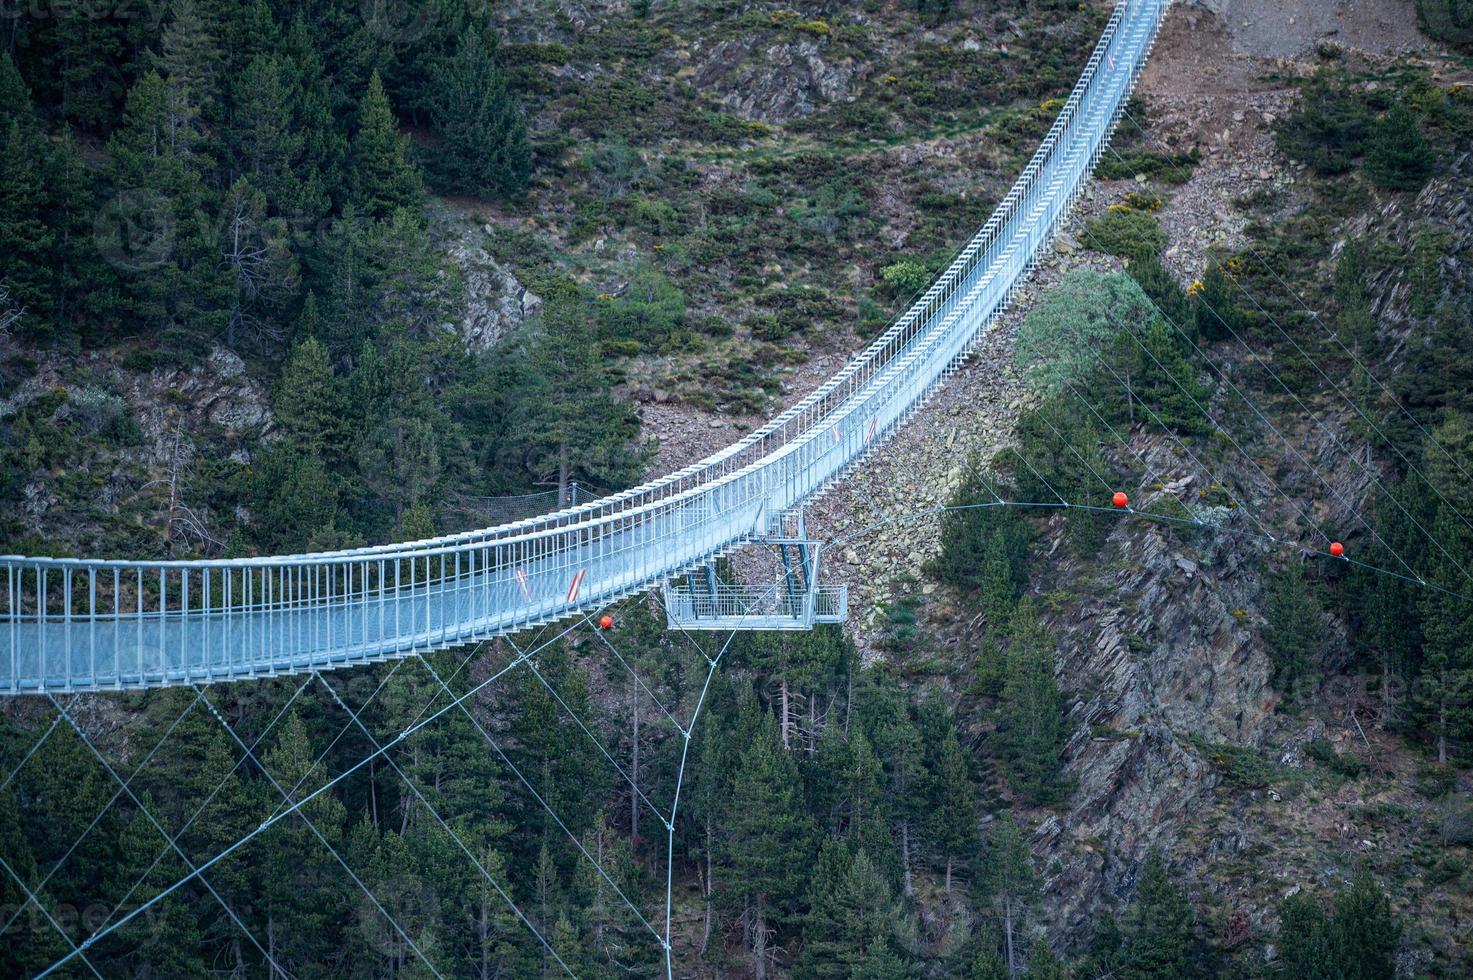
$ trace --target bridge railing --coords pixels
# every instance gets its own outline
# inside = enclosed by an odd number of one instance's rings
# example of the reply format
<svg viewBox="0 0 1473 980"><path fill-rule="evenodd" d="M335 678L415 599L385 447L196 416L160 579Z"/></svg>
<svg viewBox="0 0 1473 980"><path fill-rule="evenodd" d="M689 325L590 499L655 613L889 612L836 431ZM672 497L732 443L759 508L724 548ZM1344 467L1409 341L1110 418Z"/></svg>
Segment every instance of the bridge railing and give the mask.
<svg viewBox="0 0 1473 980"><path fill-rule="evenodd" d="M1009 300L1084 183L1123 105L1169 0L1127 0L1117 5L1073 92L1024 171L983 228L961 249L943 274L900 318L818 389L745 438L700 462L634 489L543 517L422 541L324 553L225 560L166 561L0 558L6 590L0 609L0 642L8 659L0 659L0 692L149 686L332 667L456 644L553 620L630 593L763 532L783 512L823 488L862 458L926 396Z"/></svg>

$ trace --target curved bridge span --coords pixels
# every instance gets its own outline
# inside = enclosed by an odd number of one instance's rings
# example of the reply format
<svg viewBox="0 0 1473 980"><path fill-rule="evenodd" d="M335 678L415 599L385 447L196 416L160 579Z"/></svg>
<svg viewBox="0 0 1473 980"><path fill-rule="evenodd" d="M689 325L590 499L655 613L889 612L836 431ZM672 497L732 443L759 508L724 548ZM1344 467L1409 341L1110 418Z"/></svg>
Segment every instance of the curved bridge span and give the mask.
<svg viewBox="0 0 1473 980"><path fill-rule="evenodd" d="M779 527L785 514L837 479L924 402L1004 309L1085 185L1144 63L1170 0L1120 0L1077 84L1033 158L995 212L930 288L886 331L816 391L740 441L690 467L628 491L536 519L422 541L328 553L227 560L161 561L0 558L0 694L129 689L236 680L343 667L464 644L568 617L644 589Z"/></svg>

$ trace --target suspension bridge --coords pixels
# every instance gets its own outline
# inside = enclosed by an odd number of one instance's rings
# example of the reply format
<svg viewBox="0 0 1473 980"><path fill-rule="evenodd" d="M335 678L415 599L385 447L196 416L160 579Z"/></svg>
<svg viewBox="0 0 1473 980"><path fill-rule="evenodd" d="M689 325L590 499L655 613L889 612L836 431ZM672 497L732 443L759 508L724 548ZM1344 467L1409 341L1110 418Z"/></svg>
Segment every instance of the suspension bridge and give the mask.
<svg viewBox="0 0 1473 980"><path fill-rule="evenodd" d="M662 950L665 976L674 977L672 912L676 830L690 749L716 670L738 630L803 628L844 619L844 590L819 584L822 545L807 532L803 507L878 451L894 430L949 378L1005 310L1082 192L1120 119L1132 119L1125 106L1171 0L1119 0L1077 84L1033 157L989 220L896 322L813 393L737 443L687 468L631 490L590 500L577 489L515 499L464 498L466 510L506 522L485 529L414 542L323 553L227 560L145 561L0 557L6 589L0 608L0 694L40 696L56 715L0 784L1 793L55 731L73 730L118 787L102 811L124 798L166 841L151 867L79 943L48 909L46 884L77 848L75 843L41 877L0 865L64 943L65 952L38 975L85 967L97 945L191 882L206 890L263 960L284 976L269 947L212 881L218 866L285 821L300 819L429 974L441 976L428 955L311 819L310 803L380 764L389 768L564 973L576 975L540 929L396 760L396 748L452 714L466 721ZM589 612L651 587L659 590L669 627L682 631L705 675L689 708L662 702L602 630L592 634L675 731L678 761L669 804L653 803L538 668L538 654L590 621ZM533 676L614 768L664 827L663 915L647 915L586 848L473 711L474 699L518 669ZM240 766L260 772L280 798L269 815L208 857L187 855L178 841L233 776L228 772L177 832L170 833L131 786L158 746L129 772L111 762L78 716L76 693L189 687L181 716L202 707L228 733ZM879 518L880 523L981 507L1066 508L1139 515L1171 526L1206 527L1315 552L1470 600L1424 578L1344 499L1348 512L1401 567L1380 568L1355 559L1296 503L1305 528L1323 537L1323 546L1287 540L1224 489L1246 523L1230 529L1189 510L1151 511L1148 499L1165 474L1067 381L1069 393L1138 464L1140 478L1128 494L1056 432L1101 489L1099 500L1005 501L994 484L990 500ZM348 719L312 769L347 735L365 738L371 749L314 785L279 783L258 751L296 701L319 686ZM212 700L212 683L299 674L279 711L248 741ZM430 699L402 730L375 734L363 717L403 662L418 662L432 681ZM753 545L772 547L782 557L778 577L767 587L723 583L714 572L716 557ZM394 660L368 697L352 708L324 671ZM1218 366L1224 386L1339 500L1342 493ZM467 670L484 640L503 636L511 657L471 682ZM188 872L130 906L142 883L167 856ZM1263 480L1283 497L1283 488L1215 419L1210 406L1197 405ZM1210 476L1207 466L1142 402L1141 409L1199 471ZM442 672L424 653L469 646L455 671ZM1341 450L1337 435L1268 367L1270 375ZM1323 370L1320 374L1374 432L1380 430ZM731 631L722 643L700 644L702 630ZM1288 341L1290 337L1245 289L1244 294ZM551 502L554 513L507 521ZM1171 329L1196 344L1165 311L1155 309ZM840 546L873 530L867 525L826 547Z"/></svg>
<svg viewBox="0 0 1473 980"><path fill-rule="evenodd" d="M1170 0L1123 0L1116 6L1074 89L1031 160L987 222L898 320L818 389L743 439L702 461L636 488L534 518L427 540L323 553L220 560L147 561L2 557L5 595L0 619L0 693L13 695L136 689L213 683L337 669L458 646L559 621L663 583L671 625L688 628L804 628L844 617L844 590L818 585L820 549L803 531L802 506L864 459L950 375L1007 305L1086 185L1150 51ZM709 569L714 558L752 543L775 545L788 565L787 588L765 589L719 583Z"/></svg>

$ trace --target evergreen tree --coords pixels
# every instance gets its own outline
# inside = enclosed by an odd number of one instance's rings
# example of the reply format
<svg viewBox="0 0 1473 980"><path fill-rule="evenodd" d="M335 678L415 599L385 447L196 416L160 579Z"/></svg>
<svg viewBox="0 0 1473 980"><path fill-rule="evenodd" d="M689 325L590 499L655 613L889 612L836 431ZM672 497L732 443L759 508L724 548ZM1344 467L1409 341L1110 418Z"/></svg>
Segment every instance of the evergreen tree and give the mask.
<svg viewBox="0 0 1473 980"><path fill-rule="evenodd" d="M1285 703L1292 704L1296 698L1296 687L1311 676L1315 668L1322 644L1323 626L1319 606L1307 587L1302 564L1292 561L1284 570L1274 577L1268 606L1265 633L1273 669L1273 683L1284 695Z"/></svg>
<svg viewBox="0 0 1473 980"><path fill-rule="evenodd" d="M221 129L233 173L247 176L265 193L271 213L294 215L312 210L307 183L321 179L315 167L305 159L307 139L297 110L304 95L294 74L294 66L285 59L262 53L246 65L233 89L234 106Z"/></svg>
<svg viewBox="0 0 1473 980"><path fill-rule="evenodd" d="M317 835L318 831L341 855L345 849L342 828L347 816L341 803L332 793L323 793L302 806L297 815L279 822L269 833L270 848L256 868L261 886L261 917L264 921L263 938L279 963L294 974L308 972L310 964L329 962L343 949L353 894L365 901ZM260 758L267 773L296 801L319 789L327 777L309 742L305 723L295 710L279 723L274 743ZM281 800L280 792L270 789L273 805ZM365 868L360 859L355 867Z"/></svg>
<svg viewBox="0 0 1473 980"><path fill-rule="evenodd" d="M887 881L862 848L851 857L846 846L837 841L826 841L809 890L809 909L804 928L805 946L794 975L801 980L866 977L883 978L912 976L899 961L899 934L903 928L903 917Z"/></svg>
<svg viewBox="0 0 1473 980"><path fill-rule="evenodd" d="M918 793L924 804L921 833L930 851L945 864L945 891L951 892L954 864L967 859L976 844L976 801L966 755L957 737L954 717L934 690L922 707L920 730L924 747L924 773Z"/></svg>
<svg viewBox="0 0 1473 980"><path fill-rule="evenodd" d="M1400 928L1387 895L1376 881L1368 866L1362 862L1353 877L1350 887L1337 896L1334 908L1333 928L1334 942L1339 951L1341 975L1345 980L1380 980L1397 974L1394 956L1400 939Z"/></svg>
<svg viewBox="0 0 1473 980"><path fill-rule="evenodd" d="M1376 185L1387 190L1408 191L1420 190L1432 172L1436 156L1412 114L1403 104L1397 103L1372 128L1365 159L1366 173Z"/></svg>
<svg viewBox="0 0 1473 980"><path fill-rule="evenodd" d="M1164 264L1156 252L1148 252L1130 257L1127 272L1148 298L1155 308L1154 315L1121 319L1118 326L1131 328L1137 333L1142 333L1153 318L1164 318L1168 324L1184 330L1192 320L1194 311L1191 299L1182 288L1176 277Z"/></svg>
<svg viewBox="0 0 1473 980"><path fill-rule="evenodd" d="M30 91L13 59L9 53L2 53L0 57L0 126L7 126L12 122L19 122L23 129L35 129L39 125Z"/></svg>
<svg viewBox="0 0 1473 980"><path fill-rule="evenodd" d="M1199 288L1194 289L1191 294L1193 312L1197 333L1206 343L1241 336L1244 328L1244 316L1236 301L1236 288L1219 263L1211 261L1204 273Z"/></svg>
<svg viewBox="0 0 1473 980"><path fill-rule="evenodd" d="M252 489L256 506L252 509L257 538L263 547L291 552L304 550L313 537L334 526L338 511L338 486L325 469L321 458L282 445L261 453L253 474Z"/></svg>
<svg viewBox="0 0 1473 980"><path fill-rule="evenodd" d="M292 349L273 397L273 403L284 445L302 454L319 456L327 467L343 463L348 433L343 385L332 370L325 346L313 336L308 336Z"/></svg>
<svg viewBox="0 0 1473 980"><path fill-rule="evenodd" d="M1004 689L1000 700L997 737L1013 788L1032 803L1056 802L1067 790L1060 776L1061 756L1068 737L1062 718L1062 700L1054 678L1054 658L1051 638L1030 601L1025 600L1018 605L1010 630L1011 640L1006 654Z"/></svg>
<svg viewBox="0 0 1473 980"><path fill-rule="evenodd" d="M38 131L23 124L24 116L18 116L0 124L6 128L0 144L0 282L9 290L11 304L26 311L21 323L27 326L34 322L38 333L45 333L55 297L54 259L55 237L45 220L52 204L46 188L46 164L48 156L45 140Z"/></svg>
<svg viewBox="0 0 1473 980"><path fill-rule="evenodd" d="M45 76L54 88L58 107L63 118L85 129L103 132L116 121L116 113L134 73L133 53L144 49L153 39L142 35L151 28L146 17L98 16L96 10L84 4L60 4L55 7L51 24L52 50L45 59Z"/></svg>
<svg viewBox="0 0 1473 980"><path fill-rule="evenodd" d="M1070 980L1071 974L1069 970L1053 951L1044 937L1038 937L1029 956L1027 968L1023 974L1024 980Z"/></svg>
<svg viewBox="0 0 1473 980"><path fill-rule="evenodd" d="M1029 916L1041 899L1039 882L1033 867L1028 846L1011 814L1005 812L994 822L984 859L984 873L980 883L994 914L1002 941L1002 960L1006 970L1006 976L1015 980L1020 974L1023 962L1021 942ZM979 958L985 975L987 960ZM974 963L974 976L980 975Z"/></svg>
<svg viewBox="0 0 1473 980"><path fill-rule="evenodd" d="M1437 545L1427 552L1428 578L1443 590L1424 590L1419 597L1424 640L1419 711L1424 729L1435 744L1441 764L1460 758L1473 743L1473 609L1454 595L1468 583L1466 569L1473 566L1473 532L1461 515L1473 512L1473 488L1455 461L1468 458L1473 448L1473 425L1462 413L1450 413L1445 422L1432 432L1423 462L1423 472L1440 495L1430 533Z"/></svg>
<svg viewBox="0 0 1473 980"><path fill-rule="evenodd" d="M597 342L588 329L588 307L574 287L556 287L547 298L526 355L531 375L525 403L527 432L533 437L528 449L534 471L556 479L561 494L572 479L589 482L624 484L642 469L643 454L631 445L637 433L637 416L626 406L616 403L609 394L610 381Z"/></svg>
<svg viewBox="0 0 1473 980"><path fill-rule="evenodd" d="M205 121L213 118L218 96L221 53L213 33L216 24L206 17L193 0L170 0L168 23L162 34L159 53L154 59L154 66L167 82L166 106L171 132L171 140L181 153L188 153L183 148L203 133L197 132Z"/></svg>
<svg viewBox="0 0 1473 980"><path fill-rule="evenodd" d="M1184 891L1171 881L1164 861L1158 851L1152 851L1143 866L1134 903L1127 914L1124 929L1126 940L1126 964L1122 974L1130 980L1165 980L1196 975L1202 959L1202 951L1195 933L1195 917Z"/></svg>
<svg viewBox="0 0 1473 980"><path fill-rule="evenodd" d="M806 911L803 918L803 948L794 970L795 980L839 980L847 976L847 965L843 959L843 891L854 859L847 844L840 839L828 838L823 841L807 890Z"/></svg>
<svg viewBox="0 0 1473 980"><path fill-rule="evenodd" d="M351 146L356 200L364 213L374 218L387 218L400 208L418 209L423 193L419 172L408 157L409 137L400 133L380 76L375 72L371 77L359 108L357 129Z"/></svg>
<svg viewBox="0 0 1473 980"><path fill-rule="evenodd" d="M1366 352L1373 349L1377 326L1366 292L1365 273L1365 248L1360 240L1351 240L1346 244L1336 265L1334 285L1334 294L1339 308L1336 320L1337 333Z"/></svg>
<svg viewBox="0 0 1473 980"><path fill-rule="evenodd" d="M127 310L139 323L165 338L182 333L210 336L225 327L232 284L222 262L206 189L194 165L185 165L192 151L170 113L166 83L159 75L149 71L129 93L123 123L108 142L109 170L113 185L122 189L99 221L99 247L122 275L128 299Z"/></svg>
<svg viewBox="0 0 1473 980"><path fill-rule="evenodd" d="M758 979L770 976L773 934L793 917L803 881L803 869L811 858L808 821L803 811L796 768L781 746L772 720L764 715L750 744L742 751L736 767L725 825L726 836L723 859L730 898L740 910L753 970Z"/></svg>
<svg viewBox="0 0 1473 980"><path fill-rule="evenodd" d="M1204 434L1211 430L1204 411L1209 389L1198 379L1196 371L1177 342L1174 331L1163 319L1154 320L1140 336L1122 341L1119 347L1136 362L1130 396L1151 408L1151 420L1181 434Z"/></svg>
<svg viewBox="0 0 1473 980"><path fill-rule="evenodd" d="M532 155L519 105L508 90L505 77L497 65L493 53L475 30L464 33L455 55L436 66L431 120L440 143L436 146L434 170L442 186L450 192L475 195L514 196L524 190L532 170Z"/></svg>
<svg viewBox="0 0 1473 980"><path fill-rule="evenodd" d="M1387 897L1366 866L1362 863L1349 885L1336 895L1329 914L1317 901L1303 893L1292 896L1279 905L1280 928L1277 938L1284 975L1294 980L1385 980L1396 975L1395 954L1402 931Z"/></svg>

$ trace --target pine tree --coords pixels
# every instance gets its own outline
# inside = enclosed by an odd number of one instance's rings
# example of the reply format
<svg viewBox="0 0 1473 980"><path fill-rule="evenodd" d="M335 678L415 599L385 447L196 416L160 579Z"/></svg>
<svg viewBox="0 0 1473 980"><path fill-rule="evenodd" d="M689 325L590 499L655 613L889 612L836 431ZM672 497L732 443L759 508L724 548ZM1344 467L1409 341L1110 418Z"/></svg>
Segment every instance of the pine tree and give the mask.
<svg viewBox="0 0 1473 980"><path fill-rule="evenodd" d="M1336 265L1334 292L1338 307L1336 328L1341 337L1364 351L1373 351L1376 337L1377 323L1366 292L1365 265L1365 247L1360 240L1351 240L1346 244Z"/></svg>
<svg viewBox="0 0 1473 980"><path fill-rule="evenodd" d="M1014 789L1031 802L1041 803L1057 800L1066 789L1060 780L1061 756L1067 737L1062 718L1062 701L1055 681L1052 640L1029 599L1019 603L1010 631L1011 638L1006 656L1004 687L999 706L998 741Z"/></svg>
<svg viewBox="0 0 1473 980"><path fill-rule="evenodd" d="M574 287L555 288L547 297L527 354L532 383L525 403L529 433L536 440L529 449L540 458L535 465L547 476L555 478L562 494L572 478L594 483L622 483L641 468L643 454L631 446L637 432L637 416L610 397L608 375L597 341L589 329L589 309Z"/></svg>
<svg viewBox="0 0 1473 980"><path fill-rule="evenodd" d="M1283 693L1286 704L1293 704L1296 698L1296 687L1312 675L1322 644L1323 627L1320 610L1306 583L1302 563L1292 562L1274 578L1267 613L1265 632L1273 668L1273 683Z"/></svg>
<svg viewBox="0 0 1473 980"><path fill-rule="evenodd" d="M1070 980L1071 974L1069 970L1053 951L1044 937L1038 937L1029 956L1027 968L1022 975L1025 980Z"/></svg>
<svg viewBox="0 0 1473 980"><path fill-rule="evenodd" d="M1128 342L1138 355L1136 379L1132 387L1132 396L1152 409L1151 420L1181 434L1204 434L1211 430L1204 410L1209 394L1207 386L1198 379L1196 371L1177 342L1174 330L1163 320L1158 318L1152 322L1140 336Z"/></svg>
<svg viewBox="0 0 1473 980"><path fill-rule="evenodd" d="M307 821L341 854L345 851L342 829L347 816L339 800L330 793L322 793L301 807L299 814L279 822L269 832L270 849L257 867L261 886L261 917L264 921L263 940L284 967L296 974L307 964L325 962L344 947L345 910L352 906L351 896L359 894L344 873ZM301 716L294 709L279 723L274 743L260 758L266 771L293 800L300 800L322 787L327 774L321 765L314 765L316 758ZM282 798L274 786L270 791L273 808ZM364 868L357 855L346 858L353 867Z"/></svg>
<svg viewBox="0 0 1473 980"><path fill-rule="evenodd" d="M435 171L443 188L454 193L508 197L524 191L532 170L532 156L520 108L508 89L505 78L495 61L494 54L474 29L463 34L455 55L436 66L431 120L439 141L435 155Z"/></svg>
<svg viewBox="0 0 1473 980"><path fill-rule="evenodd" d="M823 841L808 887L802 933L803 948L794 970L795 980L838 980L847 976L847 967L842 958L843 949L842 924L843 911L842 894L850 867L854 859L846 843L840 839L828 838Z"/></svg>
<svg viewBox="0 0 1473 980"><path fill-rule="evenodd" d="M1402 930L1386 896L1366 865L1360 865L1349 886L1338 891L1329 914L1317 901L1303 893L1292 896L1279 905L1280 928L1277 938L1284 974L1294 980L1385 980L1396 975L1395 955Z"/></svg>
<svg viewBox="0 0 1473 980"><path fill-rule="evenodd" d="M1007 976L1016 980L1022 967L1021 939L1029 916L1041 899L1039 882L1033 867L1028 846L1011 814L1005 812L994 822L984 859L982 879L979 883L994 913L1002 941L1002 957Z"/></svg>
<svg viewBox="0 0 1473 980"><path fill-rule="evenodd" d="M1424 640L1419 711L1422 726L1437 748L1439 762L1445 763L1460 758L1473 743L1473 611L1452 595L1466 586L1466 570L1473 561L1473 533L1460 515L1473 511L1473 487L1456 462L1473 450L1473 423L1460 412L1448 412L1446 420L1432 432L1425 450L1422 470L1438 500L1429 534L1438 545L1427 552L1425 562L1431 569L1427 578L1447 591L1424 590L1419 599Z"/></svg>
<svg viewBox="0 0 1473 980"><path fill-rule="evenodd" d="M1197 938L1195 917L1184 891L1171 881L1164 860L1158 851L1152 851L1143 866L1134 903L1127 914L1124 929L1126 937L1126 965L1123 974L1131 980L1166 980L1195 975L1202 958L1200 942Z"/></svg>
<svg viewBox="0 0 1473 980"><path fill-rule="evenodd" d="M321 458L282 445L261 453L254 468L252 486L255 504L252 510L258 540L264 547L303 551L316 534L333 527L338 511L339 486L325 468Z"/></svg>
<svg viewBox="0 0 1473 980"><path fill-rule="evenodd" d="M53 270L56 239L46 220L52 203L46 187L48 154L44 137L36 130L23 125L23 117L16 117L0 124L6 128L0 143L0 281L9 291L12 304L26 311L21 323L43 334L50 328L49 318L55 300L56 284Z"/></svg>
<svg viewBox="0 0 1473 980"><path fill-rule="evenodd" d="M347 433L342 384L331 368L326 348L314 337L308 337L293 348L274 394L273 403L285 445L305 455L319 456L327 467L340 465L344 458Z"/></svg>
<svg viewBox="0 0 1473 980"><path fill-rule="evenodd" d="M228 271L222 266L218 240L209 217L214 210L195 164L186 165L191 149L174 126L166 83L158 74L149 71L129 92L122 125L108 141L109 174L114 185L122 190L98 221L100 250L123 276L128 302L125 307L134 320L158 334L184 331L208 337L226 326L228 305L234 292Z"/></svg>
<svg viewBox="0 0 1473 980"><path fill-rule="evenodd" d="M826 978L887 977L909 976L898 959L898 935L904 921L888 882L862 848L851 857L846 846L834 840L825 843L809 889L809 909L804 928L804 948L794 975L801 980L822 980Z"/></svg>
<svg viewBox="0 0 1473 980"><path fill-rule="evenodd" d="M23 129L36 129L39 125L30 90L25 83L15 62L9 53L2 53L0 57L0 127L6 127L12 122L19 122Z"/></svg>
<svg viewBox="0 0 1473 980"><path fill-rule="evenodd" d="M921 833L930 851L945 864L945 891L951 892L954 865L959 861L965 861L976 845L976 800L966 755L958 740L954 717L934 690L922 706L920 731L925 749L923 765L925 770L918 793L925 805L922 820Z"/></svg>
<svg viewBox="0 0 1473 980"><path fill-rule="evenodd" d="M1380 980L1397 974L1395 958L1401 931L1388 896L1376 881L1369 867L1363 862L1354 874L1350 887L1342 891L1335 901L1333 923L1334 942L1339 951L1341 975L1345 980Z"/></svg>
<svg viewBox="0 0 1473 980"><path fill-rule="evenodd" d="M417 210L423 197L420 174L408 157L409 137L399 132L389 101L378 73L374 71L360 105L357 130L352 143L352 158L356 201L365 214L377 219L389 217L400 208Z"/></svg>
<svg viewBox="0 0 1473 980"><path fill-rule="evenodd" d="M1199 285L1191 294L1192 305L1197 332L1204 342L1211 342L1241 336L1244 328L1244 315L1236 300L1236 288L1220 264L1215 261L1210 261Z"/></svg>
<svg viewBox="0 0 1473 980"><path fill-rule="evenodd" d="M154 38L143 36L150 26L146 17L97 16L97 10L82 4L62 4L55 8L51 34L54 40L54 49L46 60L48 78L56 91L56 100L63 118L88 130L105 131L114 123L117 110L127 88L126 79L135 76L131 53L143 50Z"/></svg>
<svg viewBox="0 0 1473 980"><path fill-rule="evenodd" d="M726 820L726 839L723 855L730 895L741 910L753 970L758 979L770 976L772 935L793 917L803 881L803 870L811 858L808 821L803 810L796 769L790 757L783 752L772 720L764 715L757 727L756 735L737 761Z"/></svg>
<svg viewBox="0 0 1473 980"><path fill-rule="evenodd" d="M167 81L169 114L175 129L181 132L199 125L198 117L214 110L218 97L221 52L213 33L216 24L199 9L194 0L170 0L168 23L162 34L159 53L154 59L154 67Z"/></svg>
<svg viewBox="0 0 1473 980"><path fill-rule="evenodd" d="M293 110L302 95L293 76L293 66L285 60L269 55L260 55L246 65L232 92L235 104L224 126L225 140L235 171L249 176L265 190L274 209L290 213L300 194L296 170L301 168L306 137L300 129Z"/></svg>
<svg viewBox="0 0 1473 980"><path fill-rule="evenodd" d="M1142 333L1152 319L1164 318L1168 324L1186 330L1193 316L1193 304L1174 274L1162 263L1159 255L1152 251L1130 257L1127 272L1156 308L1147 317L1120 318L1117 313L1120 328L1129 327L1136 333Z"/></svg>
<svg viewBox="0 0 1473 980"><path fill-rule="evenodd" d="M1366 151L1365 164L1367 174L1376 185L1387 190L1415 191L1420 189L1432 173L1435 155L1412 114L1403 104L1397 103L1372 128L1370 141Z"/></svg>

